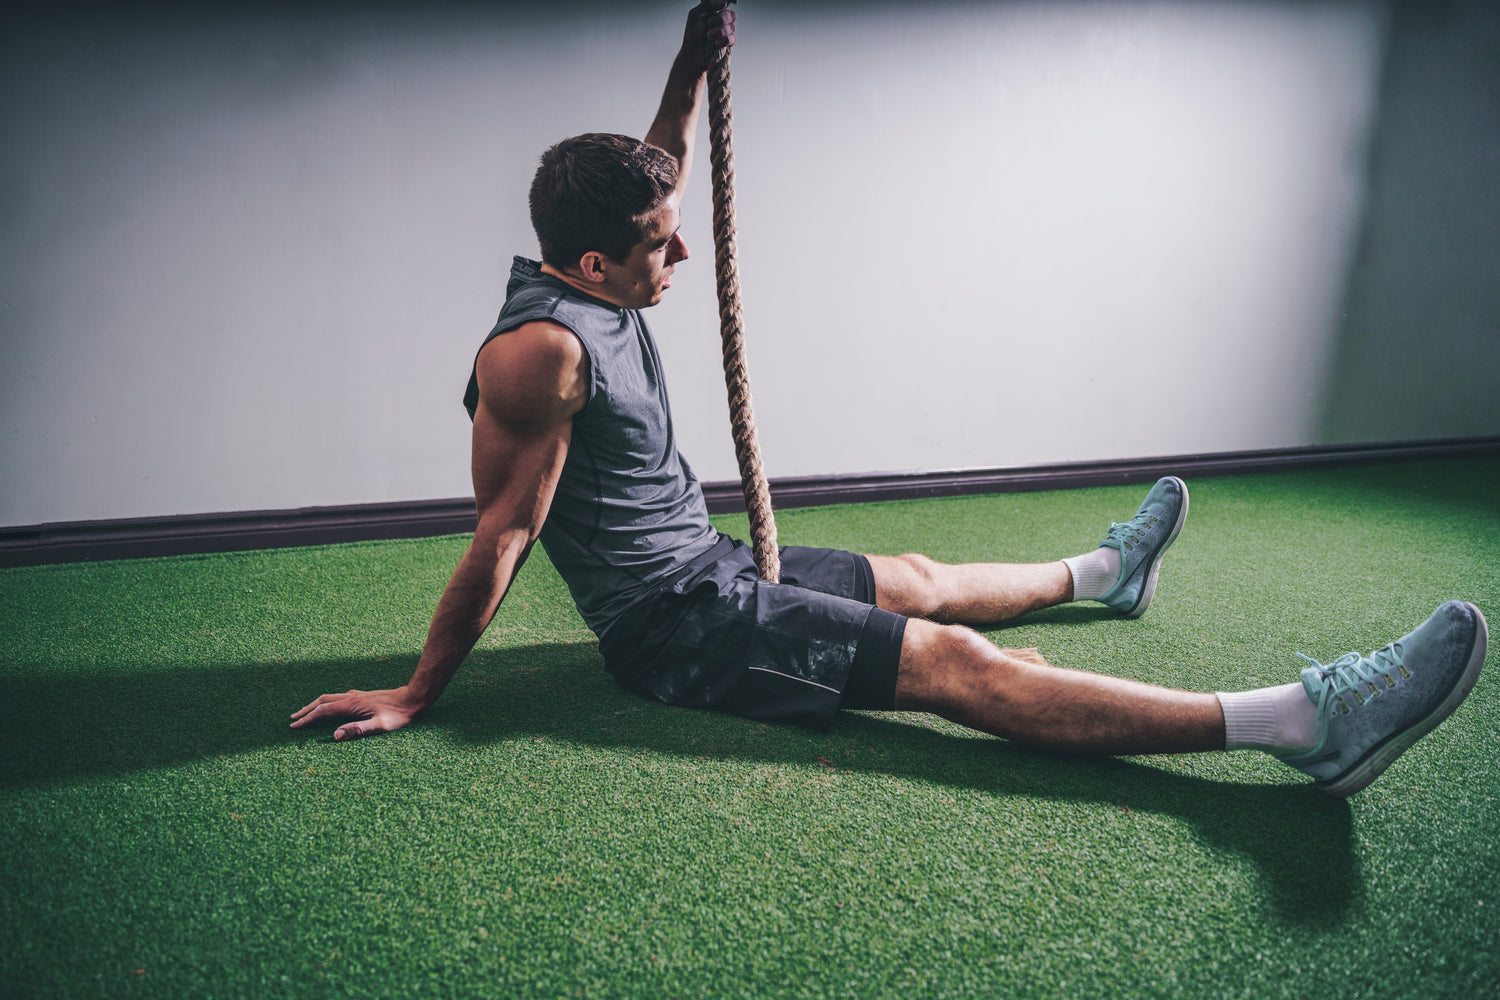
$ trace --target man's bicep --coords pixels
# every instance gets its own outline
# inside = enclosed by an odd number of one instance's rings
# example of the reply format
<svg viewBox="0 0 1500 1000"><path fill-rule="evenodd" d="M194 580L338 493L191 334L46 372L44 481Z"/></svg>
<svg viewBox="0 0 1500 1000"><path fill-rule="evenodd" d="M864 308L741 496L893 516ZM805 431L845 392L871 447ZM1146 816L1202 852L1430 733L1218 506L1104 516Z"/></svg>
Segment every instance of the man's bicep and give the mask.
<svg viewBox="0 0 1500 1000"><path fill-rule="evenodd" d="M471 469L481 529L502 532L524 528L533 540L539 532L561 473L571 438L571 421L550 425L508 426L481 406L475 418L472 447Z"/></svg>

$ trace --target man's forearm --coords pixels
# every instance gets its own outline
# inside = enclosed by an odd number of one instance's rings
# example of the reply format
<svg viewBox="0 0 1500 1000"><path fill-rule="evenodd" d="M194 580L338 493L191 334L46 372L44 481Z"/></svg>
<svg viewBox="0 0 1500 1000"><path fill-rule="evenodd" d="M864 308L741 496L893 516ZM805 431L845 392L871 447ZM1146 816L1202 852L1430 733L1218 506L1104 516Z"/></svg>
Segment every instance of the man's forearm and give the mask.
<svg viewBox="0 0 1500 1000"><path fill-rule="evenodd" d="M691 168L697 125L703 99L705 74L702 56L693 54L684 49L674 60L655 119L644 140L664 150L679 161L678 192L684 187Z"/></svg>
<svg viewBox="0 0 1500 1000"><path fill-rule="evenodd" d="M495 615L511 582L525 560L530 546L524 538L498 547L481 545L477 537L454 572L437 606L419 662L406 687L413 700L423 708L429 707L437 700Z"/></svg>
<svg viewBox="0 0 1500 1000"><path fill-rule="evenodd" d="M727 6L734 0L704 0L689 13L681 46L672 64L656 117L646 135L646 141L661 148L679 161L679 176L676 190L680 195L686 184L691 165L698 118L705 90L704 82L711 60L718 49L734 45L734 16Z"/></svg>

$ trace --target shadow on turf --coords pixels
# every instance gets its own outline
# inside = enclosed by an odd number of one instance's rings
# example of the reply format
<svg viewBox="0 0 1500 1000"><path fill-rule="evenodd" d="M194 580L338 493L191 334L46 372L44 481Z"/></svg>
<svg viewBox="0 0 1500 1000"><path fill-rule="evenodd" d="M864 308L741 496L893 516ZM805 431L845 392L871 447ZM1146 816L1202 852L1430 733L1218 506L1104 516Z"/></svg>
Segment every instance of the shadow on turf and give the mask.
<svg viewBox="0 0 1500 1000"><path fill-rule="evenodd" d="M1088 604L1066 604L1028 612L1025 616L1011 621L983 627L982 631L998 639L1011 629L1046 624L1086 624L1104 621L1120 621L1120 613L1102 605Z"/></svg>
<svg viewBox="0 0 1500 1000"><path fill-rule="evenodd" d="M415 656L366 661L331 661L308 664L240 664L221 666L122 663L107 671L72 671L7 677L0 705L0 788L45 786L89 778L120 776L141 770L172 766L284 744L297 737L287 726L290 713L325 692L399 685L409 677L415 661Z"/></svg>
<svg viewBox="0 0 1500 1000"><path fill-rule="evenodd" d="M450 725L465 739L482 745L520 736L543 737L605 749L625 749L810 768L875 773L985 793L1107 805L1129 812L1171 815L1191 823L1207 843L1250 857L1265 878L1274 905L1284 920L1328 927L1340 922L1358 895L1351 807L1296 778L1285 785L1233 784L1177 774L1127 759L1087 759L1035 751L983 735L933 729L899 713L845 713L830 733L752 722L721 714L676 710L639 699L617 687L603 671L592 643L479 654L470 674L434 712L430 721Z"/></svg>
<svg viewBox="0 0 1500 1000"><path fill-rule="evenodd" d="M1358 893L1350 807L1299 782L1281 786L1229 784L1176 774L1126 759L1080 759L1028 750L1002 740L929 728L898 714L848 713L826 734L671 708L640 700L617 687L602 670L594 643L477 651L423 725L477 744L537 736L596 747L883 774L990 794L1103 804L1129 812L1171 815L1191 823L1207 843L1251 857L1268 883L1276 909L1288 920L1323 925L1338 922ZM87 778L106 778L286 745L331 742L332 727L294 731L286 727L289 713L323 692L402 684L415 663L412 657L373 661L140 669L15 680L0 711L0 787L40 787Z"/></svg>

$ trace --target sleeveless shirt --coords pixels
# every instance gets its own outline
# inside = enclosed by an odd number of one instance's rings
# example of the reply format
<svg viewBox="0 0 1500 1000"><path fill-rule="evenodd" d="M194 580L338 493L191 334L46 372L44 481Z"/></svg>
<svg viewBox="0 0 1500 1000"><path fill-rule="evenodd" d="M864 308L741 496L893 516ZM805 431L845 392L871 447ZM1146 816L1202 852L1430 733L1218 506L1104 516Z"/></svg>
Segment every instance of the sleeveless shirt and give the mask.
<svg viewBox="0 0 1500 1000"><path fill-rule="evenodd" d="M709 521L700 483L677 449L664 377L656 345L639 310L626 309L590 296L541 271L538 262L516 256L504 305L484 344L530 321L546 320L567 328L580 340L590 360L587 401L573 420L571 441L557 488L539 538L546 553L564 580L587 626L601 636L636 599L688 566L715 546L718 534ZM472 420L478 410L477 359L463 400Z"/></svg>

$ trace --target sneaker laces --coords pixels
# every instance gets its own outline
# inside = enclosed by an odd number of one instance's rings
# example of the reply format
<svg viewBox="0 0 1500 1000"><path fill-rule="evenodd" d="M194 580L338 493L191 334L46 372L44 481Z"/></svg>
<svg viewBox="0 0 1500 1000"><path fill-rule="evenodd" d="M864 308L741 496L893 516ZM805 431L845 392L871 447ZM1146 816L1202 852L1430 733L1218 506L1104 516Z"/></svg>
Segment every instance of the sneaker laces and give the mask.
<svg viewBox="0 0 1500 1000"><path fill-rule="evenodd" d="M1159 522L1158 516L1143 511L1129 522L1123 523L1112 523L1107 533L1106 540L1113 540L1125 551L1130 551L1138 544L1145 540L1148 528Z"/></svg>
<svg viewBox="0 0 1500 1000"><path fill-rule="evenodd" d="M1397 640L1365 656L1353 652L1347 653L1327 665L1303 653L1296 654L1310 663L1319 677L1318 710L1321 718L1334 701L1346 715L1369 700L1397 686L1396 674L1408 678L1412 675L1404 665L1404 647Z"/></svg>

